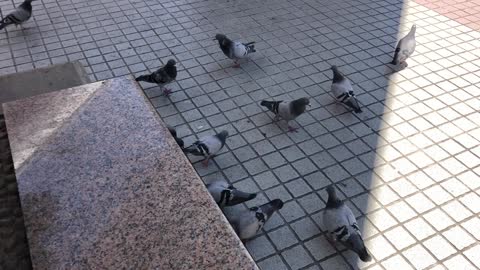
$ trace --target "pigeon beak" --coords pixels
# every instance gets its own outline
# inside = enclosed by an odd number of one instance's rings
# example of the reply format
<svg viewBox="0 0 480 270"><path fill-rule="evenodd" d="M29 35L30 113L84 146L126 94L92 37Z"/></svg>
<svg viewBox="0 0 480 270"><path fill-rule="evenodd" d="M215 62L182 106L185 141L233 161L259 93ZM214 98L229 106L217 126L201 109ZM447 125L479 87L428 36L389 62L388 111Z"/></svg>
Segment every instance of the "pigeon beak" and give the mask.
<svg viewBox="0 0 480 270"><path fill-rule="evenodd" d="M278 199L273 200L259 207L263 210L261 211L267 215L267 219L271 217L273 213L282 208L284 204L282 200Z"/></svg>
<svg viewBox="0 0 480 270"><path fill-rule="evenodd" d="M249 193L243 192L235 189L233 190L232 191L233 198L227 205L227 206L231 206L245 202L253 199L256 198L256 194L254 193Z"/></svg>

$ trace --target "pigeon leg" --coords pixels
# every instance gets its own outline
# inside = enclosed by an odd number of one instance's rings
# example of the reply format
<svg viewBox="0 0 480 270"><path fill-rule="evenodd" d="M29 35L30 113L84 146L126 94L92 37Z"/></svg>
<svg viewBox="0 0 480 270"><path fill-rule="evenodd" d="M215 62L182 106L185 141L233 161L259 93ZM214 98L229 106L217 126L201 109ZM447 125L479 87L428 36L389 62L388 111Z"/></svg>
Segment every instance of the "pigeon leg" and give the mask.
<svg viewBox="0 0 480 270"><path fill-rule="evenodd" d="M240 68L240 65L236 59L234 62L234 65L231 67L236 68Z"/></svg>
<svg viewBox="0 0 480 270"><path fill-rule="evenodd" d="M326 237L327 241L333 246L335 246L336 242L336 241L332 236L331 234L327 234Z"/></svg>
<svg viewBox="0 0 480 270"><path fill-rule="evenodd" d="M204 167L208 167L208 163L210 158L210 156L207 156L202 162L202 163Z"/></svg>
<svg viewBox="0 0 480 270"><path fill-rule="evenodd" d="M277 115L276 114L273 120L275 122L277 122L279 120L279 116Z"/></svg>

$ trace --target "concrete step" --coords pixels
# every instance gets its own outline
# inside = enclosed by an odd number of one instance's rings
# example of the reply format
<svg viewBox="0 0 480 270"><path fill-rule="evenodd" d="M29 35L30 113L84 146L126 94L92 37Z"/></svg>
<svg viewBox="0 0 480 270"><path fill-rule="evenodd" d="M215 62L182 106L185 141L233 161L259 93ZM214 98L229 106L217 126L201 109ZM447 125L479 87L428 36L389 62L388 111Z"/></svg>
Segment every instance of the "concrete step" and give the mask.
<svg viewBox="0 0 480 270"><path fill-rule="evenodd" d="M23 72L0 76L0 104L18 99L40 94L59 90L81 85L86 84L91 82L83 66L79 61L77 61L54 65L48 67L31 70ZM3 112L2 106L0 106L0 114L4 113Z"/></svg>

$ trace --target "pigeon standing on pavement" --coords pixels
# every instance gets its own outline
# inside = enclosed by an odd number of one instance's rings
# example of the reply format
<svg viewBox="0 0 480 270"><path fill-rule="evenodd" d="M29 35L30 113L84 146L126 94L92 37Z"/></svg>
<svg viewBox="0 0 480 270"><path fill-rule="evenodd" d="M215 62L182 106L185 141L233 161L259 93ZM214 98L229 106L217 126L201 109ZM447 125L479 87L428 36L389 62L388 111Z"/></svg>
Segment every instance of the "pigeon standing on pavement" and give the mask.
<svg viewBox="0 0 480 270"><path fill-rule="evenodd" d="M331 87L331 91L332 91L334 96L337 101L342 103L348 107L348 108L353 109L355 113L360 113L362 111L357 100L355 95L354 95L352 86L349 80L340 72L336 66L332 66L331 68L333 72L333 79Z"/></svg>
<svg viewBox="0 0 480 270"><path fill-rule="evenodd" d="M415 50L416 43L415 36L416 29L416 25L413 25L410 30L409 33L398 42L391 64L395 65L399 65L399 64L403 65L403 68L409 66L406 62L407 58L411 55L412 55Z"/></svg>
<svg viewBox="0 0 480 270"><path fill-rule="evenodd" d="M12 24L19 25L20 25L30 19L30 18L32 14L32 7L31 2L35 0L26 0L21 4L12 12L4 17L0 22L0 30L7 26Z"/></svg>
<svg viewBox="0 0 480 270"><path fill-rule="evenodd" d="M175 129L173 127L169 126L167 126L168 129L171 134L174 138L177 143L180 147L181 148L183 149L184 145L184 141L181 139L177 137L177 133Z"/></svg>
<svg viewBox="0 0 480 270"><path fill-rule="evenodd" d="M246 201L254 199L257 195L254 193L249 193L243 192L235 188L231 185L229 185L226 181L218 180L206 185L208 190L216 202L220 207L236 205Z"/></svg>
<svg viewBox="0 0 480 270"><path fill-rule="evenodd" d="M274 122L280 118L286 121L288 128L289 132L295 131L299 128L294 128L288 125L289 121L293 120L306 111L306 106L310 106L310 102L309 99L304 97L296 100L290 101L267 101L265 100L261 101L260 105L265 107L275 114Z"/></svg>
<svg viewBox="0 0 480 270"><path fill-rule="evenodd" d="M347 247L357 253L362 261L367 262L371 260L371 258L365 246L358 226L354 215L349 207L341 200L337 196L335 187L331 185L326 188L328 195L327 203L323 215L323 221L324 227L327 231L328 235L327 234L328 239L334 242L339 241Z"/></svg>
<svg viewBox="0 0 480 270"><path fill-rule="evenodd" d="M215 135L211 135L203 137L188 147L183 149L186 152L192 154L196 156L206 156L203 162L204 166L208 166L208 162L210 158L211 158L221 150L225 144L226 140L228 136L228 132L225 130Z"/></svg>
<svg viewBox="0 0 480 270"><path fill-rule="evenodd" d="M164 66L160 68L154 72L148 75L143 75L136 78L136 81L143 81L151 83L155 83L158 84L163 91L164 95L167 96L171 93L171 89L164 88L164 85L169 83L175 80L177 75L176 61L172 59L170 59L165 66Z"/></svg>
<svg viewBox="0 0 480 270"><path fill-rule="evenodd" d="M216 34L215 40L218 40L220 48L226 56L234 61L234 67L238 68L240 66L237 61L240 59L245 58L251 53L256 52L254 48L254 43L256 42L242 43L237 41L233 41L228 38L222 34Z"/></svg>
<svg viewBox="0 0 480 270"><path fill-rule="evenodd" d="M235 231L241 240L244 241L253 237L261 230L264 225L273 214L275 212L283 207L283 201L279 199L274 200L260 206L251 208L240 212L234 213L226 213L226 216Z"/></svg>

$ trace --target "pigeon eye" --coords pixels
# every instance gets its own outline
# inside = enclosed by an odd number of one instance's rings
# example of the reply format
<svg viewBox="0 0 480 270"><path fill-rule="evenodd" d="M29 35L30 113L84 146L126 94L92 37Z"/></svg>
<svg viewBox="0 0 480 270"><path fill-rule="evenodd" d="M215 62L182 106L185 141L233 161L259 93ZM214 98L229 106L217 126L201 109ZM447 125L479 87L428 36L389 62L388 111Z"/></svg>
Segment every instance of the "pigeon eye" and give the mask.
<svg viewBox="0 0 480 270"><path fill-rule="evenodd" d="M260 221L264 222L265 221L264 214L262 213L258 213L257 211L256 216L256 218Z"/></svg>

